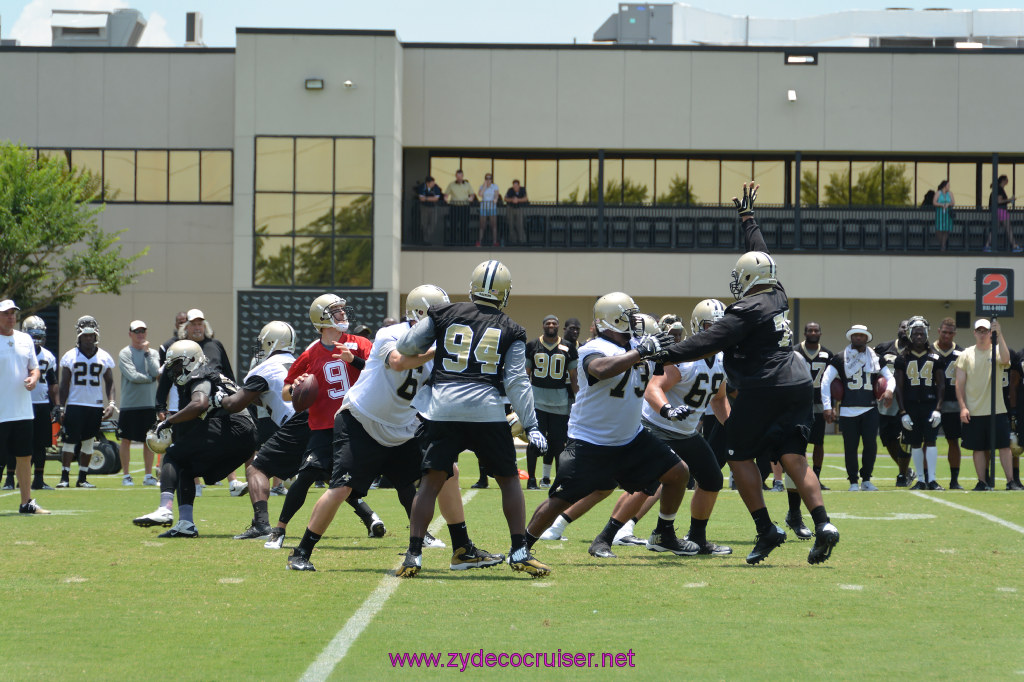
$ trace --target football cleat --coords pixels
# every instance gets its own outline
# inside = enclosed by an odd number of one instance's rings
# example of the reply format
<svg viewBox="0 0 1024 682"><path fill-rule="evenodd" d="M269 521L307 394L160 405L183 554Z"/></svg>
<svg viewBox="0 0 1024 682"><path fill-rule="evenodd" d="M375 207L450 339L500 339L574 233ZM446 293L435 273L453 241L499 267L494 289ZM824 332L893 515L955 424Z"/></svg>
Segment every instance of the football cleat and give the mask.
<svg viewBox="0 0 1024 682"><path fill-rule="evenodd" d="M953 481L952 480L948 486L949 491L950 490L964 490L964 488L959 482Z"/></svg>
<svg viewBox="0 0 1024 682"><path fill-rule="evenodd" d="M35 499L30 499L27 503L19 505L19 514L32 514L47 515L51 513L51 512L40 507L37 503Z"/></svg>
<svg viewBox="0 0 1024 682"><path fill-rule="evenodd" d="M979 480L975 487L974 486L973 491L990 491L994 489L984 482Z"/></svg>
<svg viewBox="0 0 1024 682"><path fill-rule="evenodd" d="M908 486L916 479L917 479L917 475L916 471L912 468L908 467L906 478L907 476Z"/></svg>
<svg viewBox="0 0 1024 682"><path fill-rule="evenodd" d="M464 570L474 568L481 568L493 566L503 562L505 558L504 555L494 555L477 547L471 542L468 546L456 548L453 553L450 565L450 570Z"/></svg>
<svg viewBox="0 0 1024 682"><path fill-rule="evenodd" d="M1019 491L1024 490L1024 485L1016 481L1011 481L1006 484L1006 490L1011 491ZM933 489L937 489L942 490L941 486L936 488L930 488Z"/></svg>
<svg viewBox="0 0 1024 682"><path fill-rule="evenodd" d="M57 484L56 489L68 488L70 487L69 480L67 479L63 479Z"/></svg>
<svg viewBox="0 0 1024 682"><path fill-rule="evenodd" d="M524 546L516 550L511 552L508 558L508 562L512 570L519 572L526 572L532 577L544 577L550 574L551 570L548 566L540 562L532 556L527 548Z"/></svg>
<svg viewBox="0 0 1024 682"><path fill-rule="evenodd" d="M858 483L854 482L855 483L851 483L849 490L851 492L861 491L860 485Z"/></svg>
<svg viewBox="0 0 1024 682"><path fill-rule="evenodd" d="M469 486L474 489L484 489L488 488L488 483L486 479L482 479Z"/></svg>
<svg viewBox="0 0 1024 682"><path fill-rule="evenodd" d="M198 538L199 534L193 522L181 520L168 530L156 537L165 538Z"/></svg>
<svg viewBox="0 0 1024 682"><path fill-rule="evenodd" d="M245 495L248 491L248 483L246 482L236 480L231 482L229 486L230 495L237 497Z"/></svg>
<svg viewBox="0 0 1024 682"><path fill-rule="evenodd" d="M646 540L639 538L632 534L629 534L621 536L616 536L612 544L616 546L646 546Z"/></svg>
<svg viewBox="0 0 1024 682"><path fill-rule="evenodd" d="M698 554L701 555L723 556L732 555L732 548L727 546L721 546L706 540L704 543L695 543L698 547ZM688 536L686 536L685 540L693 542Z"/></svg>
<svg viewBox="0 0 1024 682"><path fill-rule="evenodd" d="M4 485L3 486L0 490L14 490L14 484L13 480L8 479L10 480L5 481Z"/></svg>
<svg viewBox="0 0 1024 682"><path fill-rule="evenodd" d="M700 547L694 542L684 539L682 540L678 539L674 532L660 533L656 531L651 534L646 544L646 548L650 551L661 552L670 552L679 556L693 556L699 553Z"/></svg>
<svg viewBox="0 0 1024 682"><path fill-rule="evenodd" d="M382 537L386 534L387 530L384 524L377 514L373 513L370 519L363 522L366 526L368 534L368 537L378 538Z"/></svg>
<svg viewBox="0 0 1024 682"><path fill-rule="evenodd" d="M815 564L822 563L827 560L830 556L834 547L839 541L840 535L836 527L830 523L825 523L816 525L815 532L816 538L813 546L808 555L808 564Z"/></svg>
<svg viewBox="0 0 1024 682"><path fill-rule="evenodd" d="M54 490L54 488L42 481L38 481L32 483L31 488L33 490Z"/></svg>
<svg viewBox="0 0 1024 682"><path fill-rule="evenodd" d="M151 474L146 474L143 481L143 486L157 486L159 483L157 478Z"/></svg>
<svg viewBox="0 0 1024 682"><path fill-rule="evenodd" d="M612 552L608 543L600 538L596 538L591 544L588 550L590 555L599 558L617 558L617 555Z"/></svg>
<svg viewBox="0 0 1024 682"><path fill-rule="evenodd" d="M264 548L277 550L282 548L285 537L285 529L278 527L273 527L271 531L269 538L264 544Z"/></svg>
<svg viewBox="0 0 1024 682"><path fill-rule="evenodd" d="M906 476L902 474L898 474L895 484L896 488L901 488L908 487L908 482Z"/></svg>
<svg viewBox="0 0 1024 682"><path fill-rule="evenodd" d="M933 480L927 484L928 490L933 491L941 491L945 490L937 481ZM1008 484L1008 489L1010 489Z"/></svg>
<svg viewBox="0 0 1024 682"><path fill-rule="evenodd" d="M799 540L807 540L812 537L812 533L805 525L802 518L799 514L795 515L787 514L785 521L786 525L791 529Z"/></svg>
<svg viewBox="0 0 1024 682"><path fill-rule="evenodd" d="M76 483L76 488L80 488L93 489L97 487L86 480L81 480Z"/></svg>
<svg viewBox="0 0 1024 682"><path fill-rule="evenodd" d="M170 508L160 507L153 512L133 519L133 525L144 527L150 527L155 526L170 527L173 523L173 514Z"/></svg>
<svg viewBox="0 0 1024 682"><path fill-rule="evenodd" d="M927 487L923 481L916 481L913 486L910 487L910 490L927 490Z"/></svg>
<svg viewBox="0 0 1024 682"><path fill-rule="evenodd" d="M762 534L758 534L756 540L755 545L746 558L747 563L753 565L762 561L777 547L784 543L787 538L785 531L773 523L770 529Z"/></svg>
<svg viewBox="0 0 1024 682"><path fill-rule="evenodd" d="M830 491L831 489L819 481L820 490L825 491Z"/></svg>
<svg viewBox="0 0 1024 682"><path fill-rule="evenodd" d="M877 492L878 488L869 480L863 480L860 487L861 491L873 491Z"/></svg>
<svg viewBox="0 0 1024 682"><path fill-rule="evenodd" d="M315 567L310 561L309 557L299 552L296 548L288 557L286 566L288 570L309 571L316 571Z"/></svg>
<svg viewBox="0 0 1024 682"><path fill-rule="evenodd" d="M422 556L411 552L407 551L402 564L396 572L396 576L402 578L409 578L413 577L421 570L422 562Z"/></svg>
<svg viewBox="0 0 1024 682"><path fill-rule="evenodd" d="M256 539L270 539L273 530L269 524L257 524L254 520L251 525L244 531L240 534L233 536L233 539L239 540Z"/></svg>
<svg viewBox="0 0 1024 682"><path fill-rule="evenodd" d="M134 486L134 482L131 476L127 474L123 476L122 482L122 486L126 487L130 487Z"/></svg>
<svg viewBox="0 0 1024 682"><path fill-rule="evenodd" d="M776 479L773 484L771 491L774 492L784 492L785 488L784 484L782 480Z"/></svg>
<svg viewBox="0 0 1024 682"><path fill-rule="evenodd" d="M551 479L547 477L543 477L538 485L542 489L550 488L551 484Z"/></svg>
<svg viewBox="0 0 1024 682"><path fill-rule="evenodd" d="M535 478L528 479L526 489L529 490L541 490Z"/></svg>
<svg viewBox="0 0 1024 682"><path fill-rule="evenodd" d="M436 538L428 532L424 534L423 544L423 548L440 549L446 548L446 544L441 540Z"/></svg>
<svg viewBox="0 0 1024 682"><path fill-rule="evenodd" d="M287 490L283 484L279 484L270 488L269 493L270 496L287 496Z"/></svg>

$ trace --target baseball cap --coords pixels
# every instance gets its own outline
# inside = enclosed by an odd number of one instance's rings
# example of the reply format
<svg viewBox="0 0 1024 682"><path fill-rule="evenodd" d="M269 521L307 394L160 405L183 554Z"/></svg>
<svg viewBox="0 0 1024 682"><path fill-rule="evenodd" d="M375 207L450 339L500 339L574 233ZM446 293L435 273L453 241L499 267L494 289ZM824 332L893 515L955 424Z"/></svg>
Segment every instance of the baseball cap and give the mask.
<svg viewBox="0 0 1024 682"><path fill-rule="evenodd" d="M130 323L129 327L130 331L146 331L147 327L146 323L141 320L135 320Z"/></svg>
<svg viewBox="0 0 1024 682"><path fill-rule="evenodd" d="M6 299L0 302L0 312L6 312L12 309L17 310L21 310L18 306L17 307L12 299Z"/></svg>
<svg viewBox="0 0 1024 682"><path fill-rule="evenodd" d="M187 313L187 321L191 322L196 319L205 319L205 316L202 310L198 309L190 309Z"/></svg>
<svg viewBox="0 0 1024 682"><path fill-rule="evenodd" d="M979 318L974 324L974 330L983 329L991 329L991 324L988 320L984 318Z"/></svg>

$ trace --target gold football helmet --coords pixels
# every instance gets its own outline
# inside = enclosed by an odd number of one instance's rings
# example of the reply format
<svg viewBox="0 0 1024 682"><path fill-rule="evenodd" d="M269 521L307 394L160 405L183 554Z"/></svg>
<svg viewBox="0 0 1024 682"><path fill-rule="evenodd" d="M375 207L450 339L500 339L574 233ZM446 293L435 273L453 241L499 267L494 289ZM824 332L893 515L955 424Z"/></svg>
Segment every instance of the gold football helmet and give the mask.
<svg viewBox="0 0 1024 682"><path fill-rule="evenodd" d="M639 314L639 308L629 295L621 292L612 292L599 298L594 305L594 317L597 331L613 331L631 334L634 327L633 317Z"/></svg>
<svg viewBox="0 0 1024 682"><path fill-rule="evenodd" d="M777 283L777 266L773 258L768 253L757 251L750 251L742 255L738 260L732 272L732 281L730 285L730 291L738 301L753 287L757 285Z"/></svg>
<svg viewBox="0 0 1024 682"><path fill-rule="evenodd" d="M724 317L725 307L723 303L716 299L705 299L697 304L693 310L691 317L690 325L692 334L698 334Z"/></svg>
<svg viewBox="0 0 1024 682"><path fill-rule="evenodd" d="M348 328L347 314L345 310L346 300L334 294L328 294L319 295L312 303L309 310L309 316L312 324L318 331L327 328L334 328L342 332L346 332Z"/></svg>
<svg viewBox="0 0 1024 682"><path fill-rule="evenodd" d="M256 355L260 362L276 351L281 350L294 354L296 349L296 335L294 330L288 323L281 321L272 321L263 327L257 338L257 350Z"/></svg>
<svg viewBox="0 0 1024 682"><path fill-rule="evenodd" d="M638 338L648 334L656 334L661 331L658 320L651 315L641 313L634 318L633 335Z"/></svg>
<svg viewBox="0 0 1024 682"><path fill-rule="evenodd" d="M498 260L489 260L477 266L472 273L469 293L472 301L478 299L493 303L500 309L506 306L511 290L511 274L507 267Z"/></svg>
<svg viewBox="0 0 1024 682"><path fill-rule="evenodd" d="M450 303L450 299L445 291L439 287L425 283L414 288L407 294L405 314L406 319L415 324L426 316L428 307L443 304Z"/></svg>
<svg viewBox="0 0 1024 682"><path fill-rule="evenodd" d="M167 428L158 435L154 429L149 430L146 435L146 444L153 453L160 454L166 452L172 442L172 436L171 429Z"/></svg>
<svg viewBox="0 0 1024 682"><path fill-rule="evenodd" d="M24 319L22 323L22 331L30 335L37 346L44 345L46 340L46 326L42 318L33 315Z"/></svg>
<svg viewBox="0 0 1024 682"><path fill-rule="evenodd" d="M173 343L167 351L164 369L170 379L179 385L185 385L188 376L196 369L208 361L200 346L196 342L189 340L180 340Z"/></svg>

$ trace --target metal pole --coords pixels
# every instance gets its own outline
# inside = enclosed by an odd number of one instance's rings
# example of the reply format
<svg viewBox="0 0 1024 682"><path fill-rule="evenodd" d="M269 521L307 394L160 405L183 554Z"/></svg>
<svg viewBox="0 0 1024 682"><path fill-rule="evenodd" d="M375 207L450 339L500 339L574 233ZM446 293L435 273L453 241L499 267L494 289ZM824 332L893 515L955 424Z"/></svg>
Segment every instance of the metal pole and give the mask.
<svg viewBox="0 0 1024 682"><path fill-rule="evenodd" d="M796 233L794 243L797 250L802 249L801 210L802 197L801 194L801 167L802 155L800 151L795 152L795 183L794 224Z"/></svg>
<svg viewBox="0 0 1024 682"><path fill-rule="evenodd" d="M998 188L998 175L999 177L998 164L999 157L998 153L992 153L992 180L990 198L990 243L993 251L998 251Z"/></svg>
<svg viewBox="0 0 1024 682"><path fill-rule="evenodd" d="M988 465L987 482L990 481L994 484L995 478L995 460L997 455L996 440L996 388L997 366L997 345L998 341L997 334L994 329L991 332L991 387L990 394L991 400L990 423L990 459ZM997 317L993 315L992 324L996 321Z"/></svg>
<svg viewBox="0 0 1024 682"><path fill-rule="evenodd" d="M609 243L604 231L605 225L605 217L604 210L605 206L604 197L604 173L605 149L598 149L598 195L597 199L598 203L598 234L604 238L605 246Z"/></svg>

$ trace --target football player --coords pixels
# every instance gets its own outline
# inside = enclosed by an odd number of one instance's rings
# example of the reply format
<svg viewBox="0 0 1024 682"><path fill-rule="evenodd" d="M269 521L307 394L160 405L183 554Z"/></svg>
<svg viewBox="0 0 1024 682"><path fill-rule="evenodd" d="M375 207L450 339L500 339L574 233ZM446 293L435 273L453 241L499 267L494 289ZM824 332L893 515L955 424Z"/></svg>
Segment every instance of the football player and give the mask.
<svg viewBox="0 0 1024 682"><path fill-rule="evenodd" d="M100 433L101 421L111 416L116 406L112 368L116 365L113 358L98 346L100 335L98 322L92 316L81 316L76 323L77 342L76 347L66 352L60 360L61 372L59 390L59 414L65 435L62 451L62 473L57 488L69 488L70 466L77 445L81 447L77 488L96 488L87 481L87 475L94 448L95 439ZM107 400L104 404L104 390Z"/></svg>
<svg viewBox="0 0 1024 682"><path fill-rule="evenodd" d="M420 422L414 402L426 389L424 383L431 373L434 348L419 356L404 356L396 350L397 339L414 324L425 317L430 306L450 303L447 293L434 285L421 285L410 291L406 301L406 321L381 329L376 336L367 365L356 384L346 395L341 409L335 417L334 466L330 489L323 494L314 507L308 527L299 545L288 559L287 567L294 570L315 570L309 556L332 521L342 501L364 495L376 477L383 474L392 482L410 518L415 491L414 482L421 477L422 452L415 436ZM438 502L449 529L454 547L450 568L454 570L487 567L503 562L504 555L493 555L475 546L468 536L455 467L454 475L445 482L438 497ZM432 539L428 532L424 537L424 546ZM442 542L434 540L433 546L445 547Z"/></svg>
<svg viewBox="0 0 1024 682"><path fill-rule="evenodd" d="M558 336L559 321L556 315L549 315L542 321L543 335L526 344L526 368L531 380L539 430L546 436L549 450L543 455L542 477L539 487L536 478L536 467L539 451L532 445L527 445L527 490L536 490L550 487L552 465L555 454L561 452L565 444L570 407L577 388L577 352Z"/></svg>
<svg viewBox="0 0 1024 682"><path fill-rule="evenodd" d="M851 491L878 491L871 479L877 455L877 444L879 429L878 401L875 397L874 387L879 375L886 380L886 388L883 400L891 400L894 380L890 370L867 344L872 340L872 334L865 325L855 324L845 333L850 343L842 352L834 355L823 375L820 390L826 423L837 422L837 415L831 400L831 385L836 378L840 378L843 388L843 395L838 413L838 420L844 443L845 463ZM862 465L858 472L858 447L863 440Z"/></svg>
<svg viewBox="0 0 1024 682"><path fill-rule="evenodd" d="M764 454L781 465L798 490L815 523L816 537L807 559L812 565L827 560L839 539L839 531L831 524L823 503L819 482L806 463L807 438L813 422L813 383L806 365L793 353L788 298L777 277L777 267L767 248L753 211L758 185L752 182L743 184L742 199L733 197L745 232L746 253L739 258L732 273L730 288L737 301L727 308L722 319L708 330L666 348L666 360L672 362L692 361L722 350L728 383L739 392L726 425L729 462L738 490L755 523L758 538L746 561L755 565L786 540L786 532L772 522L765 505L756 457Z"/></svg>
<svg viewBox="0 0 1024 682"><path fill-rule="evenodd" d="M808 441L813 446L812 465L813 471L818 478L822 490L830 490L820 480L824 454L824 421L820 390L824 371L834 355L831 351L820 344L821 330L819 323L811 321L805 324L804 333L804 340L800 344L796 354L807 362L812 376L814 391L814 421Z"/></svg>
<svg viewBox="0 0 1024 682"><path fill-rule="evenodd" d="M645 498L634 493L655 494L660 482L663 486L658 523L646 545L649 550L694 556L700 550L695 543L677 538L674 527L675 515L683 499L689 477L688 468L674 452L641 425L643 397L659 355L673 337L654 326L655 335L641 335L646 326L639 318L639 309L631 297L623 292L612 292L599 298L593 309L598 337L579 348L579 364L587 381L581 383L569 421L567 446L560 456L558 471L548 497L535 511L526 532L531 546L559 514L595 491L610 491L619 484L631 497L620 500L606 526L590 545L589 554L602 558L614 558L610 546L616 534L639 510Z"/></svg>
<svg viewBox="0 0 1024 682"><path fill-rule="evenodd" d="M578 349L578 340L581 329L581 324L578 318L572 317L566 320L564 325L562 337L563 341L573 350Z"/></svg>
<svg viewBox="0 0 1024 682"><path fill-rule="evenodd" d="M936 369L943 375L944 389L944 397L941 408L942 416L942 430L948 446L948 463L951 470L949 490L964 490L958 481L961 459L960 441L961 425L959 414L959 405L955 397L956 360L963 351L963 347L955 343L957 328L954 318L945 317L940 324L938 338L932 346L939 359L939 363Z"/></svg>
<svg viewBox="0 0 1024 682"><path fill-rule="evenodd" d="M897 487L908 487L918 475L910 466L910 455L901 442L902 427L900 418L897 414L898 406L892 401L887 402L884 398L878 401L879 421L879 438L898 467ZM909 344L907 333L908 320L902 320L899 325L896 338L891 341L882 342L875 347L874 351L882 366L893 372L895 359L904 352ZM889 388L894 388L890 383Z"/></svg>
<svg viewBox="0 0 1024 682"><path fill-rule="evenodd" d="M938 454L936 443L937 430L941 422L941 407L944 397L944 383L939 372L940 357L929 348L928 337L929 326L925 318L915 316L909 320L908 330L909 340L908 348L895 359L895 395L903 430L903 442L909 446L915 467L924 473L925 481L918 481L911 489L920 490L943 490L942 486L935 480Z"/></svg>
<svg viewBox="0 0 1024 682"><path fill-rule="evenodd" d="M158 537L165 538L196 538L199 534L194 523L193 508L196 495L196 478L200 478L211 484L224 478L251 457L255 444L255 423L248 410L233 414L213 404L213 398L219 391L231 395L239 390L233 381L209 364L200 346L192 340L179 340L167 350L165 372L179 393L179 404L182 408L155 426L152 433L159 437L165 430L172 429L172 443L163 455L160 479L160 505L154 512L134 519L133 523L139 527L171 526L173 519L172 508L175 492L178 496L179 521Z"/></svg>
<svg viewBox="0 0 1024 682"><path fill-rule="evenodd" d="M414 500L410 526L410 544L398 576L413 577L421 569L423 540L438 494L446 480L454 474L454 465L463 450L472 450L498 483L511 538L511 548L508 559L511 568L537 577L547 575L551 569L530 555L525 538L525 500L519 477L510 425L506 420L502 388L532 442L543 453L548 446L538 427L530 381L525 368L526 331L504 313L511 290L511 275L507 267L495 259L480 263L473 271L469 288L470 302L430 306L427 315L397 339L396 348L401 355L418 357L437 344L430 380L432 388L426 415L428 420L421 483Z"/></svg>
<svg viewBox="0 0 1024 682"><path fill-rule="evenodd" d="M33 414L33 440L32 461L34 469L34 475L31 488L35 490L53 490L44 480L44 472L46 451L53 443L53 417L58 401L57 361L54 355L44 346L46 339L46 324L39 316L30 316L23 321L22 329L32 337L40 372L40 380L32 392Z"/></svg>

